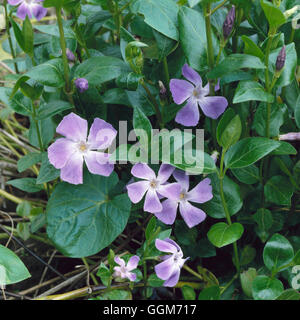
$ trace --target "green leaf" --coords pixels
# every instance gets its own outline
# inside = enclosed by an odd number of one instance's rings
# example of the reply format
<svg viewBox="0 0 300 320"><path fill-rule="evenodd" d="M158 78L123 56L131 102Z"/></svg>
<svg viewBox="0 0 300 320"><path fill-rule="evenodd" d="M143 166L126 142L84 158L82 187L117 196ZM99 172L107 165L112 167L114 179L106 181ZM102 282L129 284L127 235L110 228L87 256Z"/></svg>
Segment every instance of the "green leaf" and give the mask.
<svg viewBox="0 0 300 320"><path fill-rule="evenodd" d="M253 280L256 278L257 274L256 269L254 268L250 268L246 271L243 271L240 275L241 286L242 286L243 291L247 297L252 298L253 298L252 293L252 288Z"/></svg>
<svg viewBox="0 0 300 320"><path fill-rule="evenodd" d="M201 291L198 297L198 300L220 300L220 287L218 286L209 286Z"/></svg>
<svg viewBox="0 0 300 320"><path fill-rule="evenodd" d="M206 34L205 21L203 15L197 11L184 6L180 8L178 17L179 31L180 42L189 65L193 68L199 71L207 69L207 51ZM217 39L212 32L213 38L213 44L216 50L217 46Z"/></svg>
<svg viewBox="0 0 300 320"><path fill-rule="evenodd" d="M17 227L17 231L18 235L21 239L25 241L29 239L30 237L30 222L18 222Z"/></svg>
<svg viewBox="0 0 300 320"><path fill-rule="evenodd" d="M159 279L161 278L156 277L158 276L154 273L150 275L147 280L147 285L149 285L151 287L162 287L164 282L164 280Z"/></svg>
<svg viewBox="0 0 300 320"><path fill-rule="evenodd" d="M23 178L19 179L16 179L8 181L7 184L11 185L23 191L32 193L41 191L42 189L43 191L43 185L36 184L36 179L34 178Z"/></svg>
<svg viewBox="0 0 300 320"><path fill-rule="evenodd" d="M233 100L233 103L239 103L247 101L260 101L272 103L274 100L274 96L271 94L265 91L264 87L259 83L256 81L240 81L235 93Z"/></svg>
<svg viewBox="0 0 300 320"><path fill-rule="evenodd" d="M219 179L216 174L208 176L210 177L213 190L213 198L209 201L201 205L201 208L210 216L216 219L221 219L226 217L226 215L222 203L220 193L220 186ZM231 216L237 213L242 207L243 203L240 192L240 187L228 177L226 175L223 180L223 186L224 194L229 211Z"/></svg>
<svg viewBox="0 0 300 320"><path fill-rule="evenodd" d="M275 299L278 300L295 300L299 301L300 299L300 293L296 290L292 289L288 289L284 291Z"/></svg>
<svg viewBox="0 0 300 320"><path fill-rule="evenodd" d="M225 159L225 164L227 168L241 168L246 167L254 163L262 158L278 147L279 143L273 140L265 138L257 137L246 138L241 140L234 145L230 147L225 156L224 161Z"/></svg>
<svg viewBox="0 0 300 320"><path fill-rule="evenodd" d="M265 69L265 66L263 62L257 57L251 55L241 54L231 54L223 60L210 72L207 75L209 79L216 79L228 74L232 73L234 71L246 68L249 69Z"/></svg>
<svg viewBox="0 0 300 320"><path fill-rule="evenodd" d="M284 105L280 105L276 103L273 103L271 107L270 124L270 137L274 137L279 135L280 127L283 125L284 121L284 114L286 110L286 108ZM268 115L267 114L267 104L265 103L261 103L256 111L254 116L253 127L257 133L261 136L266 136L266 124Z"/></svg>
<svg viewBox="0 0 300 320"><path fill-rule="evenodd" d="M242 168L235 169L231 169L231 171L233 174L240 182L251 185L260 181L259 169L254 165L252 165Z"/></svg>
<svg viewBox="0 0 300 320"><path fill-rule="evenodd" d="M279 147L278 147L273 151L269 154L272 155L295 155L297 154L297 150L289 143L284 141L278 141L279 143Z"/></svg>
<svg viewBox="0 0 300 320"><path fill-rule="evenodd" d="M63 87L65 82L63 74L63 64L62 59L58 58L56 58L34 67L29 71L25 74L28 76L38 82L42 84L47 86L60 88Z"/></svg>
<svg viewBox="0 0 300 320"><path fill-rule="evenodd" d="M284 15L280 9L272 3L261 0L261 5L264 12L269 23L270 27L274 27L278 28L278 27L286 22L286 19Z"/></svg>
<svg viewBox="0 0 300 320"><path fill-rule="evenodd" d="M230 225L227 224L227 223L222 222L215 224L214 224L210 229L207 235L211 243L217 247L220 248L224 246L228 245L240 239L244 231L244 230L243 226L239 223L234 223Z"/></svg>
<svg viewBox="0 0 300 320"><path fill-rule="evenodd" d="M71 109L74 107L71 103L61 100L54 100L56 101L52 101L46 104L43 104L39 107L37 117L38 120L42 120L44 119L53 117L55 115L59 114L63 111Z"/></svg>
<svg viewBox="0 0 300 320"><path fill-rule="evenodd" d="M251 247L250 245L246 245L243 249L241 253L240 261L240 265L242 266L247 265L253 261L256 255L256 251L255 248Z"/></svg>
<svg viewBox="0 0 300 320"><path fill-rule="evenodd" d="M136 90L142 78L142 75L134 73L135 72L128 72L130 73L125 73L119 76L116 80L116 85L120 88L122 88L130 90Z"/></svg>
<svg viewBox="0 0 300 320"><path fill-rule="evenodd" d="M152 130L152 126L150 121L144 113L139 107L134 107L133 120L133 125L135 132L136 136L137 135L142 147L146 149L147 151L151 144Z"/></svg>
<svg viewBox="0 0 300 320"><path fill-rule="evenodd" d="M194 300L196 299L196 295L195 290L191 287L187 285L185 285L181 288L182 292L182 293L184 300Z"/></svg>
<svg viewBox="0 0 300 320"><path fill-rule="evenodd" d="M84 183L81 185L73 185L63 182L57 185L48 202L46 210L47 212L47 233L49 237L60 251L65 255L71 257L86 257L97 253L109 245L119 236L126 226L131 207L131 203L126 193L112 197L111 192L118 182L117 174L114 171L109 177L105 177L98 175L92 175L85 171L84 178Z"/></svg>
<svg viewBox="0 0 300 320"><path fill-rule="evenodd" d="M15 38L17 42L24 52L25 52L24 47L25 49L24 36L22 32L22 31L19 26L13 19L14 18L10 18L10 21L14 31Z"/></svg>
<svg viewBox="0 0 300 320"><path fill-rule="evenodd" d="M261 230L266 231L270 229L273 223L273 220L271 212L268 209L262 208L258 210L253 216L254 221L258 224L258 226Z"/></svg>
<svg viewBox="0 0 300 320"><path fill-rule="evenodd" d="M243 36L241 37L245 45L244 49L244 53L250 55L255 56L261 59L262 61L264 58L264 54L260 48L252 41L252 39L245 35L241 35Z"/></svg>
<svg viewBox="0 0 300 320"><path fill-rule="evenodd" d="M145 231L145 236L148 241L151 241L156 228L156 218L153 216L148 223Z"/></svg>
<svg viewBox="0 0 300 320"><path fill-rule="evenodd" d="M284 266L292 262L294 255L294 251L292 246L286 238L279 234L274 234L264 247L263 256L264 263L269 270L276 273L279 269L284 270Z"/></svg>
<svg viewBox="0 0 300 320"><path fill-rule="evenodd" d="M177 19L178 9L178 5L172 0L157 1L155 0L135 0L131 5L131 9L135 12L144 15L145 21L149 26L168 37L175 40L178 40Z"/></svg>
<svg viewBox="0 0 300 320"><path fill-rule="evenodd" d="M280 205L285 205L290 206L291 204L291 198L293 194L294 190L294 186L290 183L289 179L283 176L272 176L267 182L264 187L264 192L266 199L266 201Z"/></svg>
<svg viewBox="0 0 300 320"><path fill-rule="evenodd" d="M284 289L283 285L281 281L275 278L272 278L262 275L261 276L257 276L253 281L252 286L252 292L254 300L273 300L282 293Z"/></svg>
<svg viewBox="0 0 300 320"><path fill-rule="evenodd" d="M295 116L295 120L298 127L299 129L300 127L300 96L299 94L297 101L296 100L295 112L294 110Z"/></svg>
<svg viewBox="0 0 300 320"><path fill-rule="evenodd" d="M100 277L101 281L104 286L108 286L111 281L111 274L109 269L105 266L103 262L102 261L97 272L97 276Z"/></svg>
<svg viewBox="0 0 300 320"><path fill-rule="evenodd" d="M17 166L18 170L20 173L24 171L37 163L41 161L42 157L42 153L32 152L24 156L18 161Z"/></svg>
<svg viewBox="0 0 300 320"><path fill-rule="evenodd" d="M23 95L21 92L17 92L12 99L11 97L10 99L12 92L12 88L0 87L0 101L1 101L12 110L18 113L26 116L30 116L32 112L31 105L31 100Z"/></svg>
<svg viewBox="0 0 300 320"><path fill-rule="evenodd" d="M96 56L98 57L93 57L86 60L78 66L74 74L75 78L85 78L88 80L89 84L95 86L100 84L114 79L120 76L123 72L130 71L128 67L123 61L119 59L114 57L104 56Z"/></svg>
<svg viewBox="0 0 300 320"><path fill-rule="evenodd" d="M60 175L60 170L57 169L49 162L47 153L43 153L42 157L42 161L41 166L38 177L36 182L39 184L46 183L55 179L59 177Z"/></svg>
<svg viewBox="0 0 300 320"><path fill-rule="evenodd" d="M9 249L0 244L0 285L7 285L19 282L31 277L30 273L29 272L23 263L15 253Z"/></svg>
<svg viewBox="0 0 300 320"><path fill-rule="evenodd" d="M158 60L160 61L164 58L168 56L174 49L177 45L177 44L174 40L169 38L165 36L159 32L153 29L153 33L156 43L158 51Z"/></svg>
<svg viewBox="0 0 300 320"><path fill-rule="evenodd" d="M28 54L32 59L34 54L34 52L33 54L34 46L34 35L32 25L30 20L26 14L26 17L23 23L22 34L23 34L24 44L24 52Z"/></svg>

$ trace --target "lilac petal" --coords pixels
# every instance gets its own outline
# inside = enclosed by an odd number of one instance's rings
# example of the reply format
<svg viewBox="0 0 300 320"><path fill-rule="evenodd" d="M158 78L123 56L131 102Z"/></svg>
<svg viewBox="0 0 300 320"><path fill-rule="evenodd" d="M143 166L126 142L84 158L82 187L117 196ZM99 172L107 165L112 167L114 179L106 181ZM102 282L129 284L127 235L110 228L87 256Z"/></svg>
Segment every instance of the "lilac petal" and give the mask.
<svg viewBox="0 0 300 320"><path fill-rule="evenodd" d="M157 177L157 180L162 184L166 182L172 174L175 169L176 168L168 164L162 164L160 167Z"/></svg>
<svg viewBox="0 0 300 320"><path fill-rule="evenodd" d="M175 119L176 122L185 126L195 126L198 124L200 116L199 110L197 102L194 98L190 98L185 106L181 109L178 112Z"/></svg>
<svg viewBox="0 0 300 320"><path fill-rule="evenodd" d="M194 88L195 88L191 83L185 80L173 79L170 82L170 88L174 102L179 105L183 103L185 101L192 96Z"/></svg>
<svg viewBox="0 0 300 320"><path fill-rule="evenodd" d="M178 206L178 202L170 199L168 199L162 202L162 211L158 213L154 213L155 216L161 221L166 224L171 225L174 223L176 216Z"/></svg>
<svg viewBox="0 0 300 320"><path fill-rule="evenodd" d="M47 9L42 6L38 4L34 4L30 7L32 8L32 12L35 17L38 21L42 19L42 18L46 16L47 12Z"/></svg>
<svg viewBox="0 0 300 320"><path fill-rule="evenodd" d="M178 183L180 183L182 189L184 189L186 191L190 190L189 189L189 175L188 175L182 170L180 170L176 169L173 174L174 177Z"/></svg>
<svg viewBox="0 0 300 320"><path fill-rule="evenodd" d="M209 96L205 97L199 101L199 105L205 115L213 119L216 119L224 112L228 105L228 101L223 97L217 96L211 97L213 96Z"/></svg>
<svg viewBox="0 0 300 320"><path fill-rule="evenodd" d="M134 273L129 272L128 275L128 279L133 282L134 281L136 280L136 274Z"/></svg>
<svg viewBox="0 0 300 320"><path fill-rule="evenodd" d="M125 263L124 259L120 258L119 256L115 256L114 261L119 265L122 267L126 266L125 265Z"/></svg>
<svg viewBox="0 0 300 320"><path fill-rule="evenodd" d="M70 158L66 164L61 170L60 176L62 180L70 183L75 185L84 183L83 182L83 156L79 153L74 153L72 157Z"/></svg>
<svg viewBox="0 0 300 320"><path fill-rule="evenodd" d="M23 0L8 0L8 3L13 6L15 6L21 3Z"/></svg>
<svg viewBox="0 0 300 320"><path fill-rule="evenodd" d="M209 82L208 82L203 89L203 91L202 91L204 96L208 95L209 93ZM214 90L215 92L220 90L220 79L218 79L218 81L214 88Z"/></svg>
<svg viewBox="0 0 300 320"><path fill-rule="evenodd" d="M200 75L193 69L186 64L185 64L182 69L182 73L185 78L191 82L196 86L201 86L202 88L202 80Z"/></svg>
<svg viewBox="0 0 300 320"><path fill-rule="evenodd" d="M48 151L48 158L50 162L56 169L60 169L65 166L66 163L70 158L75 151L76 153L76 145L73 141L63 138L59 138L61 139L57 139L54 143L49 146Z"/></svg>
<svg viewBox="0 0 300 320"><path fill-rule="evenodd" d="M176 242L169 238L165 238L164 241L169 243L176 247L177 248L177 252L182 251L178 244Z"/></svg>
<svg viewBox="0 0 300 320"><path fill-rule="evenodd" d="M200 209L193 206L188 202L187 201L185 202L181 202L179 208L180 208L180 212L184 220L188 226L190 228L191 228L205 220L206 216L205 212Z"/></svg>
<svg viewBox="0 0 300 320"><path fill-rule="evenodd" d="M141 181L133 183L127 185L128 195L132 203L137 203L140 201L141 201L149 187L149 182L147 181Z"/></svg>
<svg viewBox="0 0 300 320"><path fill-rule="evenodd" d="M21 20L25 20L26 16L27 15L31 20L32 16L31 12L30 7L26 2L22 2L22 3L18 8L17 13L17 15Z"/></svg>
<svg viewBox="0 0 300 320"><path fill-rule="evenodd" d="M160 202L156 192L152 189L150 188L147 193L145 198L144 207L144 211L152 213L160 212L162 210L162 206Z"/></svg>
<svg viewBox="0 0 300 320"><path fill-rule="evenodd" d="M174 263L172 258L168 259L165 260L154 267L157 277L163 280L167 280L172 274L174 270Z"/></svg>
<svg viewBox="0 0 300 320"><path fill-rule="evenodd" d="M136 255L134 256L132 256L129 260L127 266L127 270L130 271L136 269L138 265L140 258Z"/></svg>
<svg viewBox="0 0 300 320"><path fill-rule="evenodd" d="M143 163L138 163L133 166L131 171L132 175L138 178L149 180L155 179L156 177L155 173L147 164Z"/></svg>
<svg viewBox="0 0 300 320"><path fill-rule="evenodd" d="M164 252L172 253L176 253L178 250L178 246L173 240L173 243L167 240L172 240L168 238L163 240L159 239L156 239L155 241L155 245L158 250Z"/></svg>
<svg viewBox="0 0 300 320"><path fill-rule="evenodd" d="M71 140L79 142L82 141L86 141L88 126L88 124L86 120L80 117L74 113L71 113L66 116L63 119L58 126L56 130L56 132L62 135Z"/></svg>
<svg viewBox="0 0 300 320"><path fill-rule="evenodd" d="M189 201L195 202L198 203L203 203L208 201L212 199L213 197L212 190L212 186L210 185L211 181L209 178L207 178L203 180L189 192L188 193L189 198L188 196Z"/></svg>
<svg viewBox="0 0 300 320"><path fill-rule="evenodd" d="M88 138L88 145L89 143L91 149L100 149L104 150L106 149L111 145L117 134L117 132L113 127L112 125L103 120L99 118L95 118L93 123L90 129L90 132Z"/></svg>
<svg viewBox="0 0 300 320"><path fill-rule="evenodd" d="M180 268L176 268L170 277L164 282L163 286L166 287L173 287L178 283L180 275Z"/></svg>
<svg viewBox="0 0 300 320"><path fill-rule="evenodd" d="M88 169L91 173L100 175L105 176L110 176L110 175L114 169L114 165L112 164L107 163L108 159L107 154L95 151L88 151L84 156L85 161Z"/></svg>
<svg viewBox="0 0 300 320"><path fill-rule="evenodd" d="M181 191L181 187L179 183L171 183L169 184L161 185L157 188L157 192L165 197L169 199L175 200L179 200Z"/></svg>

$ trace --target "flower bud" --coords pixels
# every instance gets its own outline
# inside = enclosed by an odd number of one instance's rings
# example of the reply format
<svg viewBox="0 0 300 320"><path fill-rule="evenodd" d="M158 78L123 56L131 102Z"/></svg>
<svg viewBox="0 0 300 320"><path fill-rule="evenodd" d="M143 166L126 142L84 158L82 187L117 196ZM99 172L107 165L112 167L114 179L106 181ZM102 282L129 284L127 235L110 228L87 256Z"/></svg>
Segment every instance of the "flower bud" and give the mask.
<svg viewBox="0 0 300 320"><path fill-rule="evenodd" d="M159 94L161 99L162 100L166 99L167 95L167 91L162 81L159 80L158 82L160 90Z"/></svg>
<svg viewBox="0 0 300 320"><path fill-rule="evenodd" d="M215 152L214 150L210 157L214 160L215 164L217 161L219 156L219 152L215 150Z"/></svg>
<svg viewBox="0 0 300 320"><path fill-rule="evenodd" d="M67 48L66 50L66 54L69 61L70 62L75 62L76 59L75 56L72 51Z"/></svg>
<svg viewBox="0 0 300 320"><path fill-rule="evenodd" d="M235 19L235 6L232 6L231 10L228 13L224 22L223 27L223 33L224 39L227 39L231 33L234 25Z"/></svg>
<svg viewBox="0 0 300 320"><path fill-rule="evenodd" d="M292 141L300 140L300 132L292 132L290 133L284 134L279 136L279 140Z"/></svg>
<svg viewBox="0 0 300 320"><path fill-rule="evenodd" d="M276 64L276 71L278 71L282 70L285 64L286 56L286 49L284 45L283 47L279 53L277 57Z"/></svg>
<svg viewBox="0 0 300 320"><path fill-rule="evenodd" d="M88 80L84 78L79 78L75 80L75 85L79 91L81 93L87 90L88 90L89 84L88 85Z"/></svg>

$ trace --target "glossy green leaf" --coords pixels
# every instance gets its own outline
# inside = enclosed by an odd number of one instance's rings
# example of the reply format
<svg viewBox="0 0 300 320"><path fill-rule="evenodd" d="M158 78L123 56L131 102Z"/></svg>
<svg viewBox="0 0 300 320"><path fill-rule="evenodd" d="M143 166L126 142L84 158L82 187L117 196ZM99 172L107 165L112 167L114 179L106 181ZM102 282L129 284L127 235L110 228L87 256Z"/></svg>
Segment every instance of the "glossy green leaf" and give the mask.
<svg viewBox="0 0 300 320"><path fill-rule="evenodd" d="M234 145L230 147L225 156L225 164L227 168L241 168L246 167L254 163L262 158L279 146L279 143L273 140L265 138L255 137L246 138L241 140Z"/></svg>
<svg viewBox="0 0 300 320"><path fill-rule="evenodd" d="M181 289L184 300L194 300L196 299L196 295L195 290L191 287L187 285L184 285Z"/></svg>
<svg viewBox="0 0 300 320"><path fill-rule="evenodd" d="M296 100L295 112L294 110L295 114L295 120L298 127L299 129L300 127L300 95L299 94L297 101Z"/></svg>
<svg viewBox="0 0 300 320"><path fill-rule="evenodd" d="M39 107L37 117L38 120L41 120L52 117L56 115L61 113L63 111L71 109L74 107L72 104L66 101L60 100L54 100L56 101L52 101L46 104L43 104Z"/></svg>
<svg viewBox="0 0 300 320"><path fill-rule="evenodd" d="M251 185L260 181L259 169L255 165L251 165L243 168L234 169L230 169L233 174L240 182Z"/></svg>
<svg viewBox="0 0 300 320"><path fill-rule="evenodd" d="M32 152L24 156L19 160L17 164L18 170L20 172L22 172L39 162L40 162L42 158L42 153Z"/></svg>
<svg viewBox="0 0 300 320"><path fill-rule="evenodd" d="M261 4L262 8L271 27L278 27L283 24L285 23L286 19L284 15L280 9L272 3L264 0L261 0Z"/></svg>
<svg viewBox="0 0 300 320"><path fill-rule="evenodd" d="M279 142L279 146L274 150L269 154L271 155L295 155L297 154L297 150L289 143L284 141L277 141Z"/></svg>
<svg viewBox="0 0 300 320"><path fill-rule="evenodd" d="M212 244L219 248L230 244L240 239L244 231L244 230L243 226L239 223L234 223L230 225L226 224L228 223L221 222L220 223L214 224L210 229L207 235L208 238Z"/></svg>
<svg viewBox="0 0 300 320"><path fill-rule="evenodd" d="M281 281L275 278L272 278L262 275L256 277L253 281L252 286L252 292L254 300L273 300L282 293L284 289Z"/></svg>
<svg viewBox="0 0 300 320"><path fill-rule="evenodd" d="M198 297L198 300L220 300L220 287L218 286L210 286L208 287L203 289L200 293Z"/></svg>
<svg viewBox="0 0 300 320"><path fill-rule="evenodd" d="M14 187L23 191L32 193L41 191L42 189L43 191L43 186L39 184L36 184L36 179L34 178L19 178L21 179L16 179L8 181L7 184L14 186Z"/></svg>
<svg viewBox="0 0 300 320"><path fill-rule="evenodd" d="M247 101L260 101L272 103L274 100L274 96L271 94L265 91L264 87L259 83L256 81L240 81L235 93L233 100L233 103L239 103Z"/></svg>
<svg viewBox="0 0 300 320"><path fill-rule="evenodd" d="M261 230L266 231L270 229L273 223L273 220L271 212L268 209L262 208L258 210L253 216L254 221L258 224L258 226Z"/></svg>
<svg viewBox="0 0 300 320"><path fill-rule="evenodd" d="M90 174L85 171L84 178L84 183L81 185L73 185L63 182L57 185L48 202L47 207L47 234L56 247L65 255L71 257L86 257L97 253L112 243L115 239L125 228L130 213L131 203L126 193L114 196L111 193L118 182L117 174L114 172L108 177Z"/></svg>
<svg viewBox="0 0 300 320"><path fill-rule="evenodd" d="M32 25L30 20L27 15L23 23L22 34L23 32L24 46L24 50L29 56L33 58L34 40L34 35Z"/></svg>
<svg viewBox="0 0 300 320"><path fill-rule="evenodd" d="M241 37L245 45L244 49L244 53L246 54L255 56L261 59L262 61L264 58L264 54L260 48L254 43L252 39L245 35L244 35Z"/></svg>
<svg viewBox="0 0 300 320"><path fill-rule="evenodd" d="M38 177L37 178L37 183L40 184L49 182L53 180L54 180L60 176L60 170L57 169L49 162L47 153L43 153L42 156L42 161Z"/></svg>
<svg viewBox="0 0 300 320"><path fill-rule="evenodd" d="M257 276L257 272L255 268L250 268L247 270L242 272L240 275L241 284L243 291L247 297L252 298L253 298L252 293L252 287L253 281L256 277Z"/></svg>
<svg viewBox="0 0 300 320"><path fill-rule="evenodd" d="M300 299L300 293L296 290L292 289L288 289L284 291L275 299L278 300L295 300L299 301Z"/></svg>
<svg viewBox="0 0 300 320"><path fill-rule="evenodd" d="M264 192L266 199L266 201L280 205L286 205L290 206L291 202L291 198L293 194L294 190L294 186L290 183L289 179L283 176L272 176L267 182L264 187Z"/></svg>

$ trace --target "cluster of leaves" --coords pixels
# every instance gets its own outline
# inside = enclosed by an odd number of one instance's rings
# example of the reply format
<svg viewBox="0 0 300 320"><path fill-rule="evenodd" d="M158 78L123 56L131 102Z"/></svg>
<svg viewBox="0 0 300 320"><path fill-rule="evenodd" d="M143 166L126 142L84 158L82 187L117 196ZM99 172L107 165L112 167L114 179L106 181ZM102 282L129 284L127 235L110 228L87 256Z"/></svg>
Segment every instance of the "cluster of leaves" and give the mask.
<svg viewBox="0 0 300 320"><path fill-rule="evenodd" d="M283 13L297 5L298 0L269 1L263 0L231 0L225 1L203 0L88 0L44 0L44 7L56 7L58 24L33 24L28 18L20 25L13 15L14 8L10 7L11 47L8 40L3 42L3 49L18 57L6 63L12 67L17 64L20 75L11 76L15 87L0 87L0 99L6 107L0 115L3 121L15 113L29 118L29 129L25 132L34 150L18 160L18 172L31 170L35 176L11 180L7 183L23 191L31 193L44 190L49 198L46 208L21 201L17 208L18 215L29 217L30 222L17 224L19 235L25 240L46 225L48 237L59 251L69 257L88 257L110 246L128 225L147 218L140 205L132 205L124 189L130 178L130 165L118 165L110 177L103 177L85 172L83 184L75 186L59 180L59 171L49 163L46 150L53 139L56 127L64 115L74 111L91 123L96 116L118 128L119 121L126 121L135 130L142 146L150 148L151 131L158 126L170 129L181 127L173 120L181 107L175 104L168 89L170 78L180 78L182 66L186 63L201 74L202 78L214 84L219 78L222 95L226 97L230 106L218 120L201 117L199 127L205 128L205 150L203 167L199 168L184 164L170 163L178 168L194 174L207 174L211 180L214 198L200 207L209 215L202 225L190 229L178 218L173 226L164 225L152 218L147 225L144 244L137 251L143 263L160 255L154 245L153 235L162 239L173 236L197 270L200 286L184 286L181 293L185 299L229 299L237 288L236 299L300 299L293 267L300 264L299 254L300 250L299 225L300 162L296 144L278 140L280 134L297 131L300 127L300 98L298 66L300 54L300 31L292 28L291 21L293 17ZM229 38L224 42L222 30L228 11L234 4L236 9L236 22ZM101 264L98 274L104 286L110 286L113 269ZM146 280L148 297L153 296L153 288L161 287L163 282L151 273ZM124 152L129 146L119 147L115 155L116 160L138 161L135 157ZM78 78L88 79L89 89L81 94L76 89L73 81ZM286 62L279 74L276 70L276 59L285 44ZM69 66L64 55L65 46L76 54L76 61ZM15 274L11 282L21 281L28 276L24 270L23 275ZM215 149L221 154L216 164L210 156ZM117 298L130 298L127 291L119 291ZM160 94L159 81L165 84L167 94ZM9 250L1 247L5 257L15 258ZM59 25L61 9L68 18ZM143 129L148 133L147 137L138 135L138 129ZM116 298L116 291L112 290L111 297L105 295L99 298ZM192 183L198 183L203 177L195 175ZM160 152L160 160L164 162L164 155ZM112 252L109 265L113 266ZM39 172L32 171L37 164Z"/></svg>

